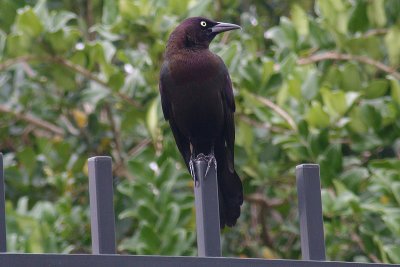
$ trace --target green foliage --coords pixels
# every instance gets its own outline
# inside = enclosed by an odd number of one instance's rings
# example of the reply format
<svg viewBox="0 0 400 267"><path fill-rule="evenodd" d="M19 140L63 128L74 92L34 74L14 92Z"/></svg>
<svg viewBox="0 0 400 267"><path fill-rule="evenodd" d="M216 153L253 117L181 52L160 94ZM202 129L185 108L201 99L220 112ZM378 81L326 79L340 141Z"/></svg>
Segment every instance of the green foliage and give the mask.
<svg viewBox="0 0 400 267"><path fill-rule="evenodd" d="M400 5L398 0L374 0L258 1L247 4L234 1L194 1L86 0L78 4L63 0L29 1L1 0L0 21L0 149L5 154L8 240L10 251L33 252L86 252L90 250L87 171L86 158L95 155L109 155L113 157L118 250L122 252L137 254L194 255L196 251L192 183L174 143L172 134L162 116L158 94L158 75L167 38L172 29L187 16L202 15L242 25L243 31L227 33L213 42L211 49L223 58L231 72L237 106L236 121L236 167L244 183L245 200L238 226L223 231L223 255L231 256L278 258L300 258L300 250L294 170L297 164L311 162L321 164L322 194L328 259L335 260L400 263L400 138L400 25Z"/></svg>

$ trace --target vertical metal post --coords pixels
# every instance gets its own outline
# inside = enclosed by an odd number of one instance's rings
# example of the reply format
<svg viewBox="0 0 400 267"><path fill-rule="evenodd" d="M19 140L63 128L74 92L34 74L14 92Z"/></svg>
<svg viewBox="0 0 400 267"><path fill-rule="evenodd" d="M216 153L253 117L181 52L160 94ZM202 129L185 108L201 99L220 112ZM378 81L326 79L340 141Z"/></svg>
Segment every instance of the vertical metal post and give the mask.
<svg viewBox="0 0 400 267"><path fill-rule="evenodd" d="M296 167L297 187L298 194L299 212L300 225L302 260L325 260L325 247L323 223L320 179L319 164L303 164Z"/></svg>
<svg viewBox="0 0 400 267"><path fill-rule="evenodd" d="M205 175L208 164L207 160L196 160L194 163L194 170L197 180L194 187L195 198L196 216L197 236L198 256L203 257L221 257L220 234L220 228L219 207L218 194L217 175L213 163L210 167L206 177Z"/></svg>
<svg viewBox="0 0 400 267"><path fill-rule="evenodd" d="M1 152L0 155L0 254L1 252L5 252L7 251L6 242L6 230L5 211L5 203L4 176L3 158L3 154Z"/></svg>
<svg viewBox="0 0 400 267"><path fill-rule="evenodd" d="M89 184L90 202L91 224L92 246L92 254L116 254L115 233L115 226L113 196L112 162L110 157L104 156L95 157L89 158L88 162Z"/></svg>

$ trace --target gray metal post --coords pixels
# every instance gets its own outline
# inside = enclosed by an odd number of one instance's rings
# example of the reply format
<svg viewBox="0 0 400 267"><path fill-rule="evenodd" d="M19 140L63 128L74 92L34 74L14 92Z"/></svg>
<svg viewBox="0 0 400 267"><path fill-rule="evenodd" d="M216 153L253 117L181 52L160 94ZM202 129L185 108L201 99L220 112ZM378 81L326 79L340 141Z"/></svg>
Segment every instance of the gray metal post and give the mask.
<svg viewBox="0 0 400 267"><path fill-rule="evenodd" d="M207 160L196 160L194 163L194 170L197 181L194 187L195 198L196 216L197 236L198 256L203 257L221 257L220 234L219 203L218 198L218 189L216 172L213 163L210 167L206 177L205 174L208 164Z"/></svg>
<svg viewBox="0 0 400 267"><path fill-rule="evenodd" d="M296 167L297 186L298 196L301 240L302 260L325 260L325 247L323 223L320 178L319 165L315 164L303 164Z"/></svg>
<svg viewBox="0 0 400 267"><path fill-rule="evenodd" d="M92 254L116 254L115 229L114 209L113 202L113 188L112 165L111 158L106 156L98 156L96 157L89 158L88 162L89 184L90 202L91 224L92 246Z"/></svg>
<svg viewBox="0 0 400 267"><path fill-rule="evenodd" d="M3 153L0 153L0 254L1 252L5 252L7 251L6 242L6 230L5 211L5 200L4 179L3 158Z"/></svg>

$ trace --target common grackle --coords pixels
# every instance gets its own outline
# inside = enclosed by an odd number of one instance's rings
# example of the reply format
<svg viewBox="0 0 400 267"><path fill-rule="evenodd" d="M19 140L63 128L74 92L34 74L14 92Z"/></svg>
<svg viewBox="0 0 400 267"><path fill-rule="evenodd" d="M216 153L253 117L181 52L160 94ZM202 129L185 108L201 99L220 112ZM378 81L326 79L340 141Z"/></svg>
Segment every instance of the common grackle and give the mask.
<svg viewBox="0 0 400 267"><path fill-rule="evenodd" d="M192 163L198 155L204 155L217 161L217 174L219 191L220 227L235 225L240 213L240 207L243 202L243 191L241 181L234 168L234 147L235 131L234 120L235 104L230 77L226 66L221 58L209 50L209 45L216 35L223 32L241 28L234 24L217 22L203 17L193 17L185 20L171 33L165 50L165 59L160 72L159 90L161 95L162 108L165 119L169 121L177 146L184 159L186 165L193 177Z"/></svg>

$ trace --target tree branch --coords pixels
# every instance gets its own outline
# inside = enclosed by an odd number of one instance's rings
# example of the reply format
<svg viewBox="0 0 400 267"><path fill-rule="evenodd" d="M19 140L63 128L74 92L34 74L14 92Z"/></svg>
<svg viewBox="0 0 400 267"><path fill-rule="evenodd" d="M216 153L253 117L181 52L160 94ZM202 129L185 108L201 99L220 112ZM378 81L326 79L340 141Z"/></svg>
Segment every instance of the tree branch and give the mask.
<svg viewBox="0 0 400 267"><path fill-rule="evenodd" d="M32 115L28 114L24 114L20 112L14 111L8 107L4 106L5 105L0 105L0 112L8 113L11 114L17 118L28 122L36 126L61 136L64 136L64 130L60 127L43 120Z"/></svg>
<svg viewBox="0 0 400 267"><path fill-rule="evenodd" d="M298 59L297 63L300 65L305 65L315 63L321 61L328 60L357 61L369 65L373 66L382 71L386 73L390 74L397 79L400 80L400 73L396 69L386 65L380 62L365 56L346 54L339 53L335 51L329 51L324 53L314 54L308 57Z"/></svg>
<svg viewBox="0 0 400 267"><path fill-rule="evenodd" d="M119 164L123 165L124 161L124 159L122 151L122 144L121 139L120 132L116 124L115 119L112 112L110 105L108 103L105 105L105 109L110 123L114 138L114 142L117 153L117 157L116 158L117 164Z"/></svg>
<svg viewBox="0 0 400 267"><path fill-rule="evenodd" d="M292 129L297 131L297 126L294 120L289 114L288 112L287 112L279 106L274 103L270 100L266 98L261 96L255 95L254 97L260 102L268 107L274 111L284 119L290 125Z"/></svg>
<svg viewBox="0 0 400 267"><path fill-rule="evenodd" d="M95 82L104 87L108 89L114 93L112 89L108 86L107 82L101 79L88 70L79 65L75 64L67 59L57 56L42 56L30 55L27 55L7 60L0 64L0 72L16 64L23 62L39 61L43 62L54 63L65 67L75 72L80 74L86 78ZM119 92L116 93L116 95L120 98L136 108L140 108L141 104L134 100L130 98L130 97Z"/></svg>
<svg viewBox="0 0 400 267"><path fill-rule="evenodd" d="M249 195L244 196L245 200L249 202L257 204L269 209L270 208L279 206L283 204L284 202L284 200L280 199L268 199L262 194L258 193L254 193Z"/></svg>
<svg viewBox="0 0 400 267"><path fill-rule="evenodd" d="M42 61L44 58L38 56L30 55L26 55L6 60L2 63L0 63L0 72L5 70L13 65L24 62L35 61L35 60Z"/></svg>
<svg viewBox="0 0 400 267"><path fill-rule="evenodd" d="M362 240L361 239L354 231L352 234L351 232L351 238L359 247L372 261L372 262L377 263L381 263L381 261L374 255L368 252L365 247Z"/></svg>
<svg viewBox="0 0 400 267"><path fill-rule="evenodd" d="M281 133L285 131L286 131L286 129L278 127L273 126L269 123L265 122L259 122L243 114L237 114L238 118L242 120L244 122L256 128L266 129L271 131L274 132Z"/></svg>
<svg viewBox="0 0 400 267"><path fill-rule="evenodd" d="M388 31L388 29L383 28L380 28L376 29L372 29L364 33L363 36L365 38L372 36L379 35L383 35L387 33Z"/></svg>
<svg viewBox="0 0 400 267"><path fill-rule="evenodd" d="M152 139L151 138L147 138L142 140L131 149L128 151L127 156L128 157L134 157L138 155L147 145L151 143ZM123 175L129 177L127 178L132 178L132 175L126 171L125 165L123 161L121 161L113 165L115 166L114 167L113 170L117 175Z"/></svg>

